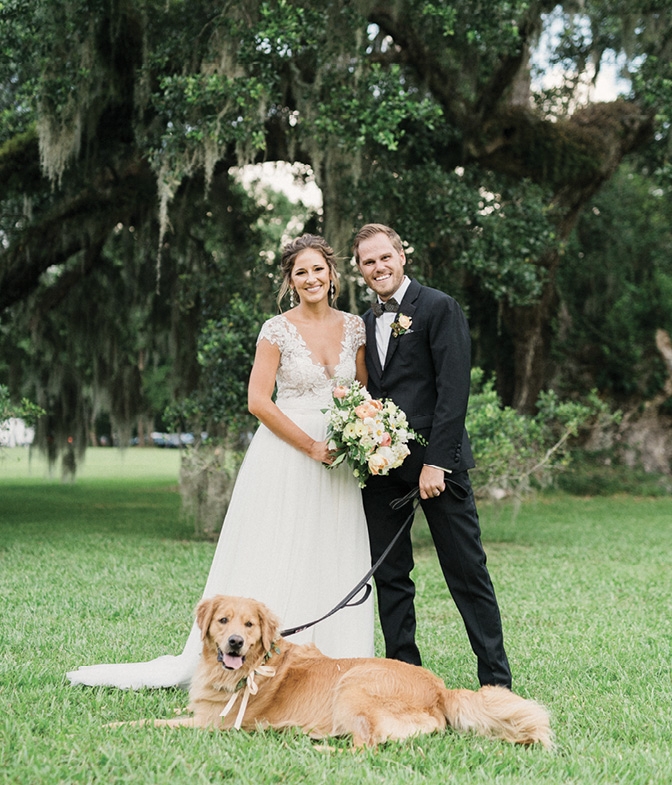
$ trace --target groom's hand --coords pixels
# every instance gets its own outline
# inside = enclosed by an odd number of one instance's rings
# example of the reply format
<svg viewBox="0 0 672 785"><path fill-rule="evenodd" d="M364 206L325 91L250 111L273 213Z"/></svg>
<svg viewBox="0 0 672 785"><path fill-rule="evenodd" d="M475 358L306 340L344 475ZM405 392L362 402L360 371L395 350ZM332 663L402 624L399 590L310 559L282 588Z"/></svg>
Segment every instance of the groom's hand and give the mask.
<svg viewBox="0 0 672 785"><path fill-rule="evenodd" d="M421 471L419 482L420 495L422 499L428 499L438 497L445 489L444 471L436 467L428 465L424 465Z"/></svg>

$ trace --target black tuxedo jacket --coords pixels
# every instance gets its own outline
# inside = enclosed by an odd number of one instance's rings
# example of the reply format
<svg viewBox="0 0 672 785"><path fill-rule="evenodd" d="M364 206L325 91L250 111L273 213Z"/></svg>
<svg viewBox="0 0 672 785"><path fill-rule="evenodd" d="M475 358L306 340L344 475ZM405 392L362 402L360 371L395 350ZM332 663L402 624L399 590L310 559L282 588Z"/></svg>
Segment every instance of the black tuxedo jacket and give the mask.
<svg viewBox="0 0 672 785"><path fill-rule="evenodd" d="M399 312L411 318L411 325L408 331L398 337L391 336L384 369L380 365L375 333L376 318L370 309L364 315L367 336L366 359L368 374L368 390L374 398L389 398L405 411L410 426L427 440L426 448L413 439L409 444L411 453L400 468L393 471L402 479L416 482L423 464L435 465L455 473L472 468L474 464L465 424L470 385L471 350L469 329L463 311L453 298L440 291L423 286L413 278L399 307Z"/></svg>

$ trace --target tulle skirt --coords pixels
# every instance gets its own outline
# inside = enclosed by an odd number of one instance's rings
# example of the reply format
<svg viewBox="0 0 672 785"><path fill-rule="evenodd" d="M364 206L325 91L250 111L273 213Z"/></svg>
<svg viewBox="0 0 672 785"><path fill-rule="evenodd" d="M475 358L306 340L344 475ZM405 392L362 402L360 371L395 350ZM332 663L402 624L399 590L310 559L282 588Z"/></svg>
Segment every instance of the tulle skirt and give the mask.
<svg viewBox="0 0 672 785"><path fill-rule="evenodd" d="M371 566L368 539L359 486L346 465L329 470L285 443L261 424L252 440L240 470L202 596L221 594L251 597L265 603L280 618L283 630L304 624L324 615L355 586ZM164 655L149 662L106 664L81 667L67 674L72 684L103 685L127 688L180 686L187 689L201 653L200 632L194 623L181 655ZM363 605L343 609L319 624L288 638L294 643L314 642L324 654L334 657L373 657L373 605L371 597ZM306 432L318 440L325 439L325 416L320 410L283 406L284 411Z"/></svg>

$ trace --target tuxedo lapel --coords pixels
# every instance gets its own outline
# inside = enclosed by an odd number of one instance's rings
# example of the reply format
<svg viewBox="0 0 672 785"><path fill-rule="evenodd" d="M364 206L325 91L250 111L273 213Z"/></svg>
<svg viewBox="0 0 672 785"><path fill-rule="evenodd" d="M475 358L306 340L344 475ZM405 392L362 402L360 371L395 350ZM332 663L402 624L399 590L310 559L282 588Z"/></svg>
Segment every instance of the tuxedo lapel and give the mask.
<svg viewBox="0 0 672 785"><path fill-rule="evenodd" d="M420 284L413 278L404 296L395 317L395 322L401 314L407 315L411 320L416 310L415 302L421 290ZM385 360L385 367L387 368L397 349L399 344L399 339L392 334L389 342Z"/></svg>

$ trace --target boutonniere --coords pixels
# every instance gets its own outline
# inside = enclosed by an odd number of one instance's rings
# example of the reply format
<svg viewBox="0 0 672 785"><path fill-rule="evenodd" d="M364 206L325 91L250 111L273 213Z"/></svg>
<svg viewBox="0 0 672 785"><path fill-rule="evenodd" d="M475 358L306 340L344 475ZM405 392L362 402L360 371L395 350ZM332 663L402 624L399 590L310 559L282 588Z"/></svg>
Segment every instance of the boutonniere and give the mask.
<svg viewBox="0 0 672 785"><path fill-rule="evenodd" d="M394 337L397 338L411 330L412 320L410 316L400 313L395 321L390 325Z"/></svg>

